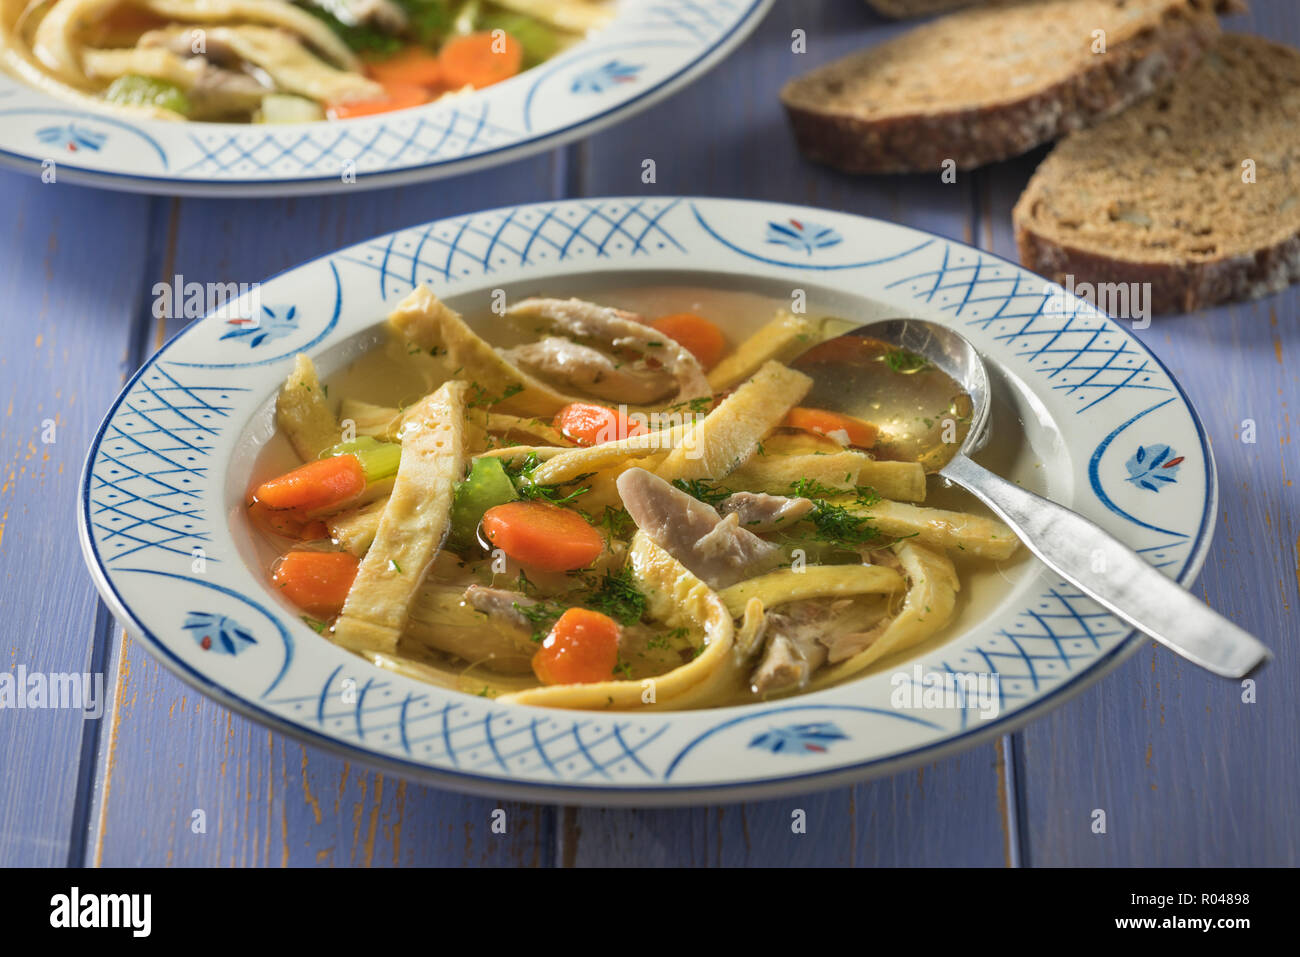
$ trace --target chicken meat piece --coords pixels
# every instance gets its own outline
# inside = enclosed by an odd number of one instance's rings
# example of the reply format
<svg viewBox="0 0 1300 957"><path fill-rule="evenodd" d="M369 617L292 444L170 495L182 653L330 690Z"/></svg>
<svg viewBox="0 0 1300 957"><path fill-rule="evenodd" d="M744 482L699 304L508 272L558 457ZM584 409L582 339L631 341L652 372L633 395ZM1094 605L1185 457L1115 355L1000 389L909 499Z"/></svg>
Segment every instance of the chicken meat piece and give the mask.
<svg viewBox="0 0 1300 957"><path fill-rule="evenodd" d="M781 561L781 549L741 527L736 513L722 518L714 508L681 491L662 479L641 468L631 468L620 474L616 484L623 503L638 528L711 588L720 589L770 570Z"/></svg>
<svg viewBox="0 0 1300 957"><path fill-rule="evenodd" d="M814 503L809 499L750 492L736 492L718 504L717 510L722 515L737 514L740 526L754 532L766 532L789 527L808 514L814 507Z"/></svg>
<svg viewBox="0 0 1300 957"><path fill-rule="evenodd" d="M864 649L882 633L890 621L886 617L865 629L861 627L861 615L852 599L814 599L787 603L765 616L764 634L766 639L761 658L751 677L751 690L760 695L803 687L822 665L846 660Z"/></svg>
<svg viewBox="0 0 1300 957"><path fill-rule="evenodd" d="M630 362L638 370L663 372L665 391L655 399L661 399L669 395L673 384L677 386L676 403L712 395L712 390L697 359L681 345L647 325L634 313L575 299L528 298L517 303L507 311L507 316L518 323L560 334L583 345L600 346L615 354L634 353L638 357Z"/></svg>
<svg viewBox="0 0 1300 957"><path fill-rule="evenodd" d="M497 625L510 627L531 633L533 626L529 619L521 610L535 606L538 602L517 592L474 584L468 587L464 594L464 600L476 610L486 615Z"/></svg>
<svg viewBox="0 0 1300 957"><path fill-rule="evenodd" d="M501 350L502 356L515 365L546 379L561 381L594 397L636 404L648 404L673 393L676 381L662 369L651 368L643 362L618 360L595 349L560 337L546 337L536 342Z"/></svg>

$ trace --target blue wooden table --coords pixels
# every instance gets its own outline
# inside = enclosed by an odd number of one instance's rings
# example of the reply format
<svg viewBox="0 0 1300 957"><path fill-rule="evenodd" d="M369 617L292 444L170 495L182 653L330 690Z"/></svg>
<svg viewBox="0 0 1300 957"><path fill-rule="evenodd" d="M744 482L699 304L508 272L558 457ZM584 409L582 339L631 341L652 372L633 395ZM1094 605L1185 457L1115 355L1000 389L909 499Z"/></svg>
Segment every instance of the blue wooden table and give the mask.
<svg viewBox="0 0 1300 957"><path fill-rule="evenodd" d="M1184 384L1211 435L1222 488L1215 542L1195 593L1270 644L1279 655L1248 695L1151 645L1098 685L1023 730L950 759L886 779L791 800L666 811L589 810L474 799L379 774L251 723L182 685L112 621L83 566L75 528L75 494L83 456L100 418L128 375L178 327L151 316L151 288L175 275L248 283L376 233L482 208L564 196L654 193L766 198L847 210L917 226L1015 258L1009 212L1040 153L942 183L937 176L854 179L805 164L795 152L775 96L785 77L897 31L854 0L784 0L736 54L700 81L647 113L574 146L458 180L371 193L343 187L320 198L248 201L175 199L114 194L0 172L0 670L104 673L109 706L99 722L68 711L0 711L0 865L587 865L1297 865L1300 857L1300 663L1294 651L1300 628L1300 454L1291 439L1300 398L1300 297L1295 290L1268 300L1155 321L1139 334ZM1255 12L1228 25L1300 45L1300 12L1292 0L1254 0ZM490 813L500 805L508 811L508 834L492 834ZM807 834L790 833L794 807L807 811ZM807 32L808 53L790 53L794 29ZM645 158L657 161L657 184L640 182ZM1093 809L1107 811L1106 834L1092 832ZM194 810L205 812L206 833L191 830Z"/></svg>

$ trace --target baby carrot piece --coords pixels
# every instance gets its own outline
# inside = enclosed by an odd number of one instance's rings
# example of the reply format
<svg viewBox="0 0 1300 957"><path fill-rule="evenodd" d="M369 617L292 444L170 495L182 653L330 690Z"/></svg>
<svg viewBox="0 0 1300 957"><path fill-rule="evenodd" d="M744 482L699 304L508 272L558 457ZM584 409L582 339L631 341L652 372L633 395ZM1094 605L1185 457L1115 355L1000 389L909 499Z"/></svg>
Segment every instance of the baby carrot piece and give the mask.
<svg viewBox="0 0 1300 957"><path fill-rule="evenodd" d="M313 520L294 510L278 510L269 508L262 502L255 500L248 504L250 521L260 529L281 536L305 541L329 538L328 529L324 522L318 519Z"/></svg>
<svg viewBox="0 0 1300 957"><path fill-rule="evenodd" d="M304 512L343 506L359 495L366 488L366 477L360 462L355 455L345 454L310 462L290 472L260 484L254 494L256 501L271 509L296 509Z"/></svg>
<svg viewBox="0 0 1300 957"><path fill-rule="evenodd" d="M565 611L557 621L532 659L533 672L545 685L589 683L611 680L618 662L619 625L606 615L576 606Z"/></svg>
<svg viewBox="0 0 1300 957"><path fill-rule="evenodd" d="M277 562L271 580L294 605L313 615L332 619L342 608L357 572L359 561L354 555L343 552L290 551Z"/></svg>
<svg viewBox="0 0 1300 957"><path fill-rule="evenodd" d="M629 420L627 414L596 403L574 402L563 407L554 417L553 427L571 441L583 446L592 446L645 433L647 429L643 423Z"/></svg>
<svg viewBox="0 0 1300 957"><path fill-rule="evenodd" d="M817 408L794 407L786 416L781 424L785 427L803 430L828 437L845 445L850 445L862 448L871 448L876 441L878 429L875 425L853 417Z"/></svg>
<svg viewBox="0 0 1300 957"><path fill-rule="evenodd" d="M453 90L468 86L479 89L499 82L519 73L523 60L523 48L519 41L503 31L473 33L451 39L441 49L439 58L444 86Z"/></svg>
<svg viewBox="0 0 1300 957"><path fill-rule="evenodd" d="M368 62L367 69L369 75L384 85L405 85L432 88L439 86L442 79L442 71L437 54L413 44L390 58Z"/></svg>
<svg viewBox="0 0 1300 957"><path fill-rule="evenodd" d="M653 328L668 336L694 355L704 369L708 370L722 358L726 351L726 339L720 328L708 319L692 313L677 313L661 317L650 324Z"/></svg>
<svg viewBox="0 0 1300 957"><path fill-rule="evenodd" d="M522 501L503 504L487 510L482 521L483 533L493 546L501 548L507 556L526 566L548 571L567 571L586 567L596 560L604 548L604 541L600 533L577 513L544 502Z"/></svg>
<svg viewBox="0 0 1300 957"><path fill-rule="evenodd" d="M384 83L385 96L381 98L361 100L342 100L327 104L327 115L333 119L343 119L373 115L418 106L430 100L430 93L426 87L417 84L395 83Z"/></svg>

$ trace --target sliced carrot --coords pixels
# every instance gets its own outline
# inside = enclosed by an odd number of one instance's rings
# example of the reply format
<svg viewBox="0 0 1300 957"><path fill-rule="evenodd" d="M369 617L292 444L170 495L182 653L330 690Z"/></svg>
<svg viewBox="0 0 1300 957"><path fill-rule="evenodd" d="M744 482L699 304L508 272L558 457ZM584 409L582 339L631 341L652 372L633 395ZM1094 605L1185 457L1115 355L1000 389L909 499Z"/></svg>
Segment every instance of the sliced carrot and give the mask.
<svg viewBox="0 0 1300 957"><path fill-rule="evenodd" d="M255 500L270 509L293 509L306 512L329 508L341 507L361 494L366 486L366 477L360 462L355 455L343 454L311 462L258 486L254 493Z"/></svg>
<svg viewBox="0 0 1300 957"><path fill-rule="evenodd" d="M327 104L327 115L333 119L345 119L379 114L421 105L430 99L431 95L428 89L421 85L398 83L384 83L385 97L362 100L347 100L337 101Z"/></svg>
<svg viewBox="0 0 1300 957"><path fill-rule="evenodd" d="M280 559L272 573L272 581L293 604L311 614L327 618L335 616L342 608L357 572L359 560L349 553L300 550L289 552Z"/></svg>
<svg viewBox="0 0 1300 957"><path fill-rule="evenodd" d="M509 34L499 30L473 33L451 39L441 49L439 57L443 81L447 88L455 90L467 86L479 89L502 81L520 72L524 53L522 44Z"/></svg>
<svg viewBox="0 0 1300 957"><path fill-rule="evenodd" d="M693 313L678 313L664 316L653 321L650 326L671 338L690 352L706 370L715 365L725 354L727 347L726 337L718 326L709 320Z"/></svg>
<svg viewBox="0 0 1300 957"><path fill-rule="evenodd" d="M254 500L248 504L249 517L253 524L264 531L277 535L297 540L306 541L329 538L329 532L324 522L319 519L309 519L295 510L280 510L268 508L264 503Z"/></svg>
<svg viewBox="0 0 1300 957"><path fill-rule="evenodd" d="M863 448L872 448L879 432L877 426L856 418L827 410L807 407L794 407L786 416L782 423L784 427L798 429L829 437L843 445L850 445Z"/></svg>
<svg viewBox="0 0 1300 957"><path fill-rule="evenodd" d="M532 667L539 680L548 685L590 683L611 680L618 662L619 624L611 618L598 612L576 607L565 611L557 621L532 659Z"/></svg>
<svg viewBox="0 0 1300 957"><path fill-rule="evenodd" d="M544 502L524 501L506 503L487 510L482 521L483 533L493 546L501 548L507 556L526 566L548 571L567 571L585 567L595 561L604 548L604 540L598 531L577 513Z"/></svg>
<svg viewBox="0 0 1300 957"><path fill-rule="evenodd" d="M580 445L589 446L601 444L645 433L647 429L644 423L630 419L625 412L594 403L574 402L563 407L554 417L553 427L567 438Z"/></svg>
<svg viewBox="0 0 1300 957"><path fill-rule="evenodd" d="M438 55L420 46L413 45L407 47L392 57L367 63L367 71L370 76L386 86L393 85L408 85L436 89L442 82L442 71Z"/></svg>

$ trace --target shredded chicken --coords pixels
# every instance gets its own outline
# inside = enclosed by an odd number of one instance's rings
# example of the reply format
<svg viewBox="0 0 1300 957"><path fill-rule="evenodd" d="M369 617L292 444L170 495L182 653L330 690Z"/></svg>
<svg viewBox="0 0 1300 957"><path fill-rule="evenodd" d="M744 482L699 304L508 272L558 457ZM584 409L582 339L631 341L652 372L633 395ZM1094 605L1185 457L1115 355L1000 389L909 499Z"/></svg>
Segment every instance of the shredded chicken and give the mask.
<svg viewBox="0 0 1300 957"><path fill-rule="evenodd" d="M598 344L617 354L632 352L638 357L625 363L638 372L660 371L663 375L664 392L647 401L664 398L670 394L673 382L677 385L676 401L680 402L711 395L712 391L699 363L691 353L673 340L644 324L636 314L575 299L568 300L532 298L516 303L506 314L513 320L559 333L582 344Z"/></svg>
<svg viewBox="0 0 1300 957"><path fill-rule="evenodd" d="M752 690L758 695L804 686L813 673L825 663L844 660L866 647L885 628L885 622L880 622L865 631L859 628L859 617L850 598L831 601L820 599L787 603L780 606L780 611L769 612L766 617L765 629L766 641L761 659L751 678Z"/></svg>
<svg viewBox="0 0 1300 957"><path fill-rule="evenodd" d="M805 498L796 498L752 492L736 492L720 503L717 510L723 515L735 513L741 526L754 532L766 532L789 527L813 510L814 502Z"/></svg>
<svg viewBox="0 0 1300 957"><path fill-rule="evenodd" d="M738 517L734 514L722 519L712 507L675 488L664 480L641 468L631 468L621 474L616 483L622 501L638 528L711 588L723 588L769 570L780 562L780 550L739 525Z"/></svg>
<svg viewBox="0 0 1300 957"><path fill-rule="evenodd" d="M533 626L520 609L534 607L537 601L517 592L474 584L468 587L464 594L465 601L473 608L487 615L499 625L505 625L531 631Z"/></svg>
<svg viewBox="0 0 1300 957"><path fill-rule="evenodd" d="M651 368L639 361L620 361L593 348L560 337L547 337L537 342L501 350L501 355L513 364L542 377L563 382L598 398L635 404L647 404L672 394L676 380L662 369Z"/></svg>

